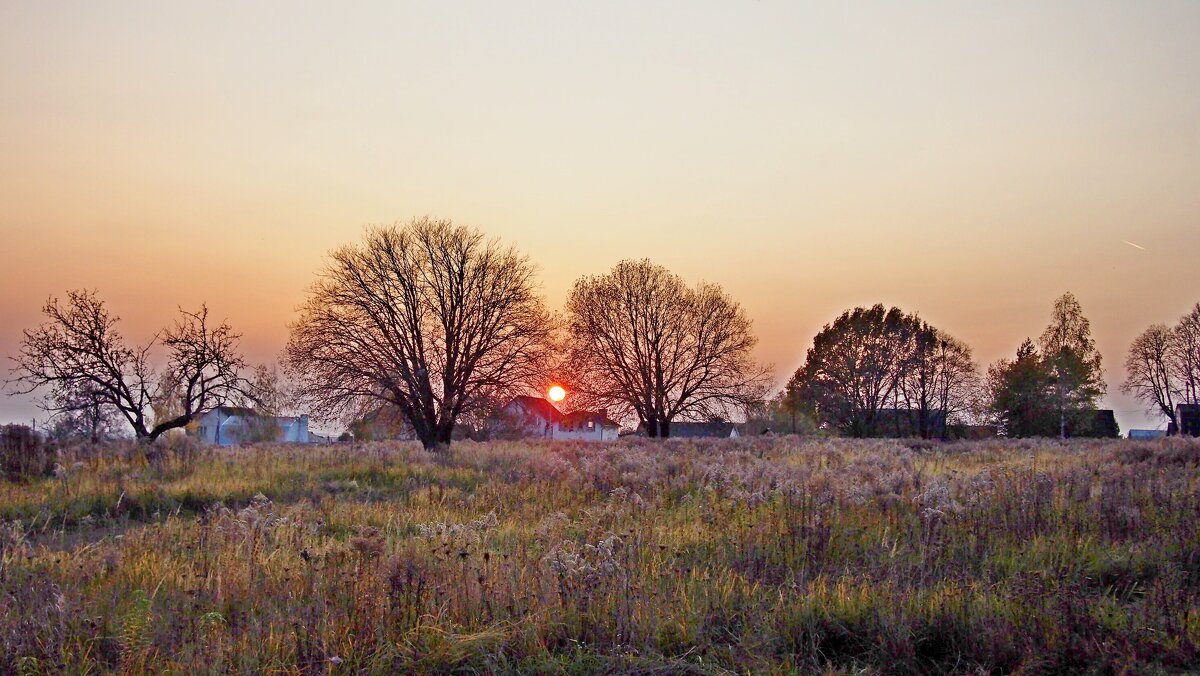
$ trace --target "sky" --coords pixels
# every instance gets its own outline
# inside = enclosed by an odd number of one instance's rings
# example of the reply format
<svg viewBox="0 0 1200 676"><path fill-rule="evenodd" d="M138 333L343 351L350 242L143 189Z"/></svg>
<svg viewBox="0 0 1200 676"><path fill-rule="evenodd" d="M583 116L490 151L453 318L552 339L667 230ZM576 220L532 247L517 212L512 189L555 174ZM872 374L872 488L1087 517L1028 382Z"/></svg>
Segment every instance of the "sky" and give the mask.
<svg viewBox="0 0 1200 676"><path fill-rule="evenodd" d="M364 226L430 215L474 226L517 246L537 262L547 303L557 310L576 277L604 272L620 259L649 257L692 281L718 282L747 309L760 340L756 355L783 380L802 363L814 334L846 308L880 302L912 311L971 345L981 366L1013 354L1022 339L1040 335L1056 297L1071 290L1090 319L1121 428L1159 425L1119 389L1127 346L1148 324L1173 323L1200 299L1200 5L1196 2L653 2L432 2L428 3L0 2L0 358L13 355L47 298L74 288L95 288L121 318L123 334L137 343L202 301L243 335L242 348L252 362L276 362L295 310L331 248L360 239ZM30 397L2 397L0 422L40 415Z"/></svg>

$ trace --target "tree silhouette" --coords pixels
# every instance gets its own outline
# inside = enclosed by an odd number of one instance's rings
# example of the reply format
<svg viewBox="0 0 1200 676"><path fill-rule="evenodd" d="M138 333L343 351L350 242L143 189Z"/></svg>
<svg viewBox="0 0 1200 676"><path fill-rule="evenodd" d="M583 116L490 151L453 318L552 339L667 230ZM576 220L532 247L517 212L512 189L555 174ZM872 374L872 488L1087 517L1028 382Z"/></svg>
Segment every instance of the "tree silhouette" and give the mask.
<svg viewBox="0 0 1200 676"><path fill-rule="evenodd" d="M332 252L328 266L319 275L293 326L286 350L288 367L300 401L310 404L318 415L347 423L387 404L394 405L409 422L426 449L448 446L458 420L510 394L523 391L543 377L549 358L548 344L555 324L535 290L534 268L527 257L472 228L455 225L449 221L420 218L408 224L369 228L362 244L344 246Z"/></svg>

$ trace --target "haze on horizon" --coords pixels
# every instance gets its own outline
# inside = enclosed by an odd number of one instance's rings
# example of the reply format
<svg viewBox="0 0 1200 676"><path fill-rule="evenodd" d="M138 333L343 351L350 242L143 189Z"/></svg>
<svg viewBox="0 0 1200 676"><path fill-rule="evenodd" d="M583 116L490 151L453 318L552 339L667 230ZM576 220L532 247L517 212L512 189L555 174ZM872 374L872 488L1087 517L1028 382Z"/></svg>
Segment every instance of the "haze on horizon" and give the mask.
<svg viewBox="0 0 1200 676"><path fill-rule="evenodd" d="M134 342L143 342L183 307L204 303L244 334L243 349L252 362L275 361L298 303L330 248L359 239L363 226L428 214L472 225L519 247L538 263L549 304L558 309L577 276L604 272L622 258L648 257L689 279L717 281L747 308L760 340L758 354L783 380L801 363L815 333L845 308L882 301L915 312L970 344L983 367L1042 332L1056 296L1072 290L1092 323L1122 430L1161 422L1119 391L1127 345L1149 324L1174 322L1200 298L1200 7L1194 2L835 3L819 9L786 2L732 3L363 3L335 9L276 3L0 3L0 318L0 354L12 355L47 297L80 287L98 288ZM0 422L39 415L30 398L0 398Z"/></svg>

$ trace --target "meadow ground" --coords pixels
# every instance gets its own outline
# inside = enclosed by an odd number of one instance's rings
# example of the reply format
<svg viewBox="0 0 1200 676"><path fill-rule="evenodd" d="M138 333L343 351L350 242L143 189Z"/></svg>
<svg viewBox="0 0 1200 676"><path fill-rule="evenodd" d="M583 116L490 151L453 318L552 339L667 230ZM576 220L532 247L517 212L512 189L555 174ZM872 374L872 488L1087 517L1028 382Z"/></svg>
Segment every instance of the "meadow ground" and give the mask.
<svg viewBox="0 0 1200 676"><path fill-rule="evenodd" d="M1200 665L1200 444L1190 441L983 442L941 445L885 441L758 438L714 441L457 444L445 458L402 443L314 448L276 446L202 452L182 444L149 462L131 446L92 457L63 457L54 478L0 485L0 638L3 672L259 672L282 673L553 672L757 673L762 672L1179 672Z"/></svg>

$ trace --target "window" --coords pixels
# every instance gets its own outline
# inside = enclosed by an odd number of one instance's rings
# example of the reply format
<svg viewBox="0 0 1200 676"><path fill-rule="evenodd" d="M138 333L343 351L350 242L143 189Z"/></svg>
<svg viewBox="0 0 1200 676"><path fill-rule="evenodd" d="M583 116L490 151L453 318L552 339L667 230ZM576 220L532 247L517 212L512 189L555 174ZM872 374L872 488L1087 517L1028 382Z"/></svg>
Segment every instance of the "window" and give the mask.
<svg viewBox="0 0 1200 676"><path fill-rule="evenodd" d="M594 421L589 421L588 424L588 428L589 430L594 429L595 425Z"/></svg>

